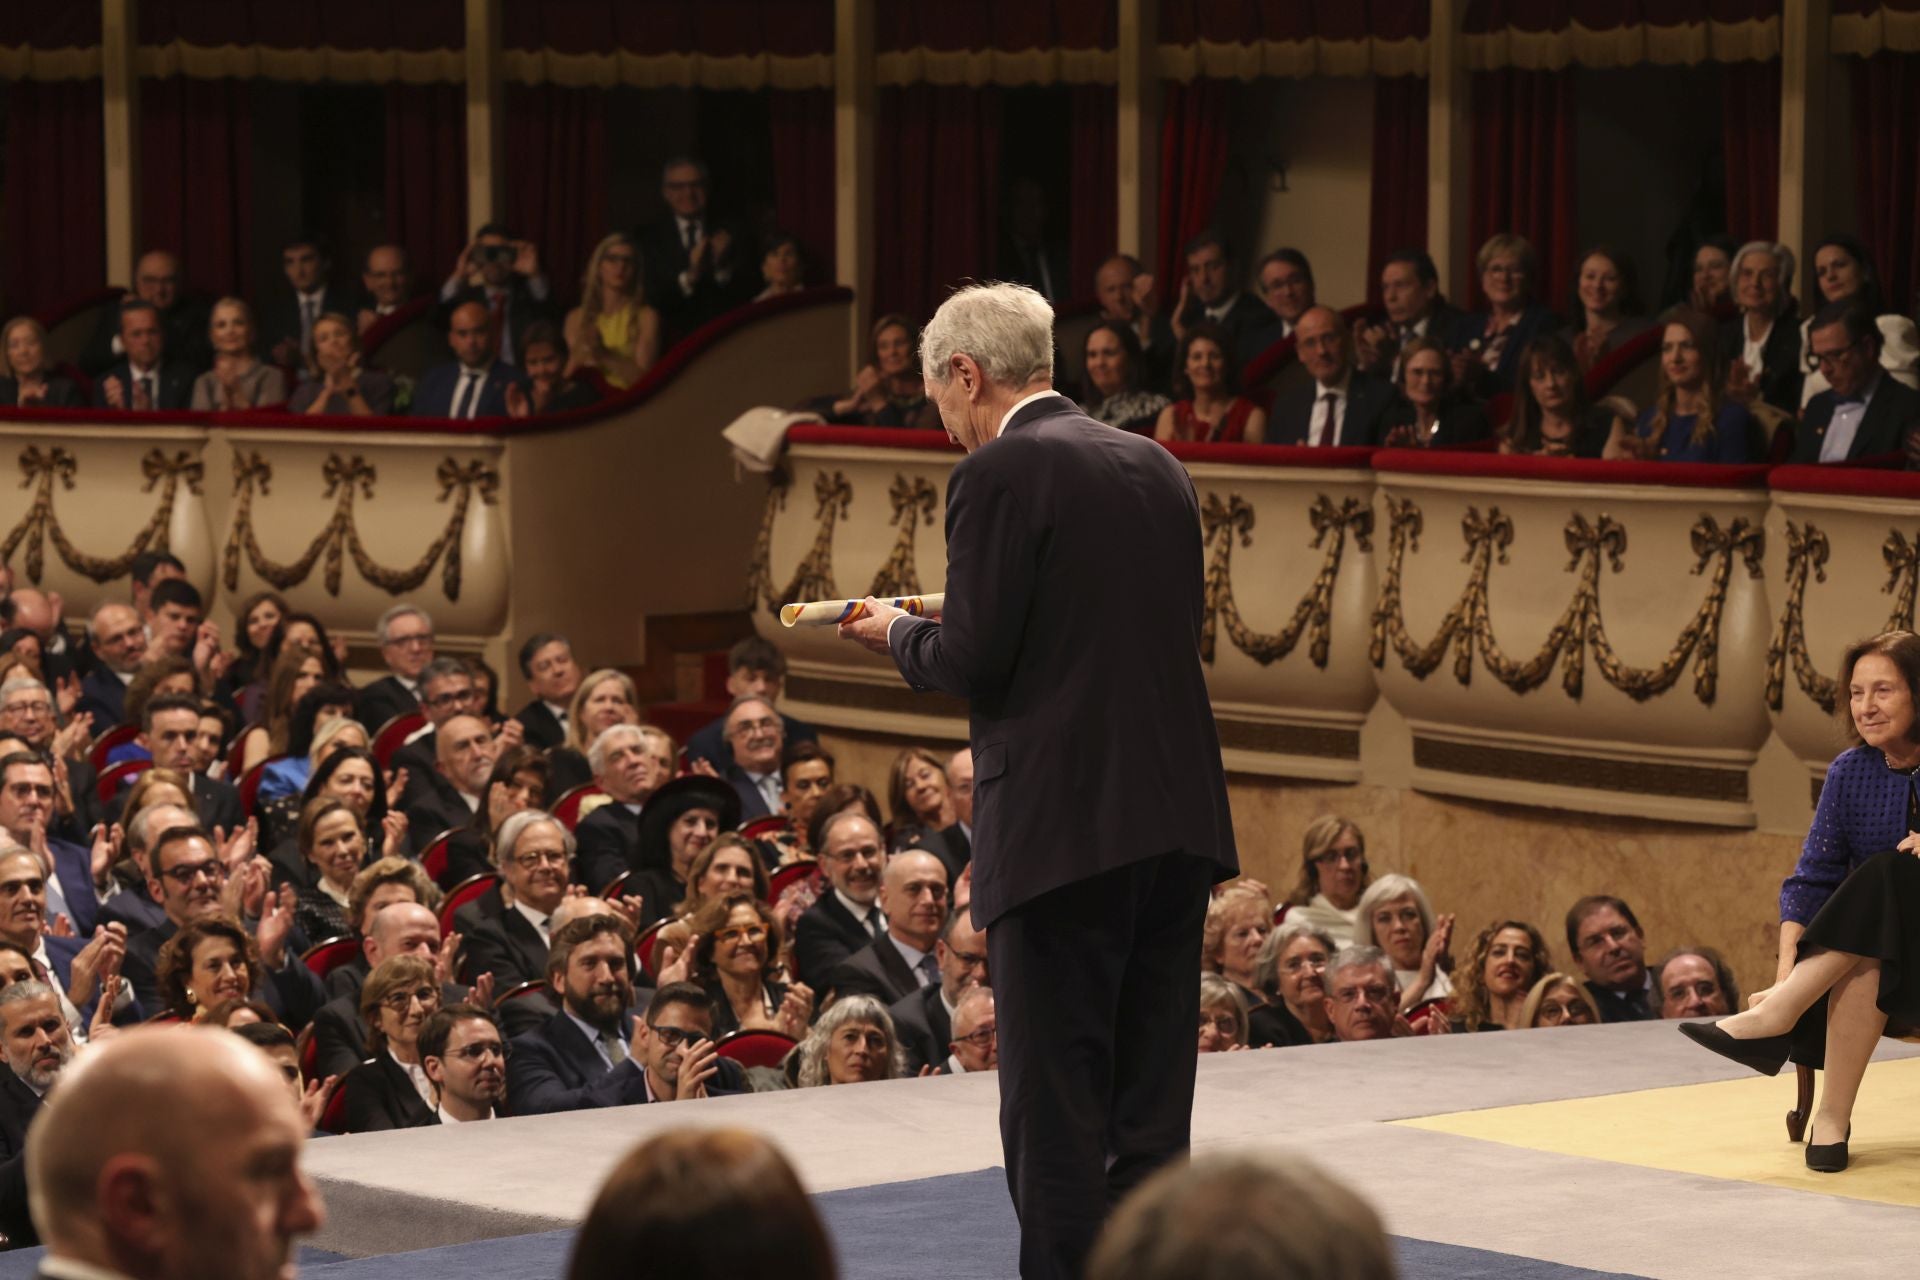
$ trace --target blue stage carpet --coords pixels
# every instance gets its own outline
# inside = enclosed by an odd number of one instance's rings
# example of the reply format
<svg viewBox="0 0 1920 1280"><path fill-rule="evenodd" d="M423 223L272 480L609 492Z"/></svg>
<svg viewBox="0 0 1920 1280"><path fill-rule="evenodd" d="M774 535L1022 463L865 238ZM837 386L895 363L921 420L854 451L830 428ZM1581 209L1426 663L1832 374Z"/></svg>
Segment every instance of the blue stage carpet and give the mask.
<svg viewBox="0 0 1920 1280"><path fill-rule="evenodd" d="M814 1197L838 1251L842 1280L898 1280L932 1271L951 1280L1014 1280L1017 1276L1017 1227L1001 1169L987 1170L827 1193ZM412 1253L343 1260L319 1250L303 1250L301 1275L312 1280L561 1280L574 1234L568 1230L481 1241ZM1637 1280L1629 1276L1429 1241L1394 1238L1402 1280ZM0 1254L0 1280L30 1280L41 1249Z"/></svg>

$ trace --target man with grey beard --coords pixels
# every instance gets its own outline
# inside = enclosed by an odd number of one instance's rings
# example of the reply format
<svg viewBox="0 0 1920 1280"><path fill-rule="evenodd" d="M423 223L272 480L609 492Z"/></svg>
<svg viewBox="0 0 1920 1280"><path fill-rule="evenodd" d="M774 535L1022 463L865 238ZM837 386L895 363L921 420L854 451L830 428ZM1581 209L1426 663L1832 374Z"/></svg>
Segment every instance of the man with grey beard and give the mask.
<svg viewBox="0 0 1920 1280"><path fill-rule="evenodd" d="M43 1107L44 1100L74 1056L75 1046L56 991L42 982L16 982L0 991L0 1050L10 1071L0 1077L0 1229L13 1247L38 1244L28 1210L24 1161L27 1131Z"/></svg>

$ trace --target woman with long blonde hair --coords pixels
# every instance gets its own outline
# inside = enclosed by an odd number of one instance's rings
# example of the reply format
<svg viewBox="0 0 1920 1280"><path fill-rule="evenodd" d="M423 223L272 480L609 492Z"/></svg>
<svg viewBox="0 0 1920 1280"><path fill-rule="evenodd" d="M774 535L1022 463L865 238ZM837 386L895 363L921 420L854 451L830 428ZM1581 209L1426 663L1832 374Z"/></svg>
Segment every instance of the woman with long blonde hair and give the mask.
<svg viewBox="0 0 1920 1280"><path fill-rule="evenodd" d="M565 376L570 377L583 368L597 368L610 386L620 390L635 384L657 360L660 349L661 319L658 311L646 302L638 247L626 234L617 232L604 237L591 253L583 274L580 305L567 314L563 331L570 354Z"/></svg>

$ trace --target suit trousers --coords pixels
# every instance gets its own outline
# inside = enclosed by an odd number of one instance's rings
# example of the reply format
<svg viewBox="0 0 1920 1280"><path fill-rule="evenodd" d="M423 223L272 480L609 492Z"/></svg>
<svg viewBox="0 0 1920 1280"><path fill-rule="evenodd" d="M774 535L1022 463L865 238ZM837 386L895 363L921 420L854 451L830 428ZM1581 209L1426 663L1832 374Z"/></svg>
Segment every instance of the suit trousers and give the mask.
<svg viewBox="0 0 1920 1280"><path fill-rule="evenodd" d="M1215 864L1178 851L1126 865L1045 893L995 919L987 938L996 1010L1002 1136L1009 1186L1021 1227L1021 1275L1027 1280L1077 1280L1107 1213L1131 1188L1188 1149L1197 1055L1195 1048L1202 930Z"/></svg>

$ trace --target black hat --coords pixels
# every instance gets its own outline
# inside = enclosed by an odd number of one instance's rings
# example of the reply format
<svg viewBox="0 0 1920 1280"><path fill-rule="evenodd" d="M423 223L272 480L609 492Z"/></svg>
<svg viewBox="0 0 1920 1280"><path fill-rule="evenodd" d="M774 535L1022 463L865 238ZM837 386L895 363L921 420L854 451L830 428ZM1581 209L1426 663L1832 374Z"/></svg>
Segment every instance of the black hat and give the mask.
<svg viewBox="0 0 1920 1280"><path fill-rule="evenodd" d="M740 823L741 801L731 784L719 779L691 773L673 780L657 790L644 804L640 817L635 861L638 868L669 869L672 862L668 836L672 825L687 812L696 809L707 809L716 813L722 831L734 830Z"/></svg>

